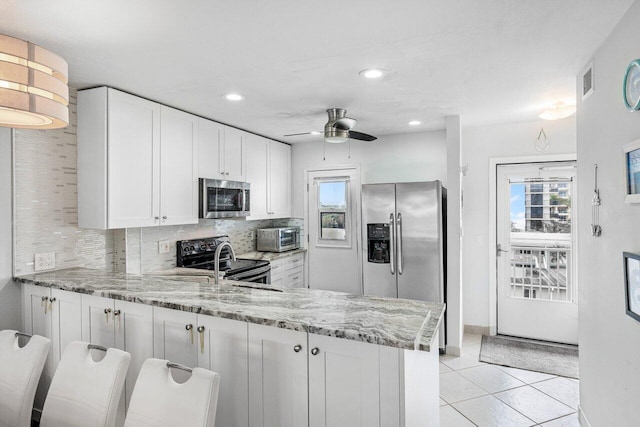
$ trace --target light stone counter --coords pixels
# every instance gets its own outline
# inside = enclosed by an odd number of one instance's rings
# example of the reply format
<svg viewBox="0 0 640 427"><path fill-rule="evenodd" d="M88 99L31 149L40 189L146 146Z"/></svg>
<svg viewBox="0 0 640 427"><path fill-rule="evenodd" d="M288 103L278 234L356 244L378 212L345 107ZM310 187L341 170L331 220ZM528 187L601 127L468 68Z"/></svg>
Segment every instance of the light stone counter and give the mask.
<svg viewBox="0 0 640 427"><path fill-rule="evenodd" d="M311 333L404 349L430 351L444 312L444 304L408 300L361 296L336 292L305 289L284 289L273 287L264 290L264 285L253 285L249 283L222 280L219 286L209 284L207 277L132 275L77 268L35 274L14 278L18 282L162 307Z"/></svg>
<svg viewBox="0 0 640 427"><path fill-rule="evenodd" d="M264 252L254 251L243 254L237 256L237 258L245 259L262 260L271 261L275 260L289 257L296 254L302 253L306 253L307 249L303 248L293 250L284 252L275 253L277 252Z"/></svg>

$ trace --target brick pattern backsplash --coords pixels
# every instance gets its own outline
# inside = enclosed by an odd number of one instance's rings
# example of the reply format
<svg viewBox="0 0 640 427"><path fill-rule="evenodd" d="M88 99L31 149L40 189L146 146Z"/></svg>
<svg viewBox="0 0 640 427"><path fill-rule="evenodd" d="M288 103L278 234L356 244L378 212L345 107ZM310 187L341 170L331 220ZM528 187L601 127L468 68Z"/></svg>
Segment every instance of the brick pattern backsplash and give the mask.
<svg viewBox="0 0 640 427"><path fill-rule="evenodd" d="M77 141L76 134L77 128L76 91L70 88L70 99L69 108L70 122L68 128L52 130L37 130L15 129L15 269L16 275L30 274L34 272L34 253L55 252L56 269L82 266L92 268L113 270L115 265L115 244L113 231L81 229L77 228Z"/></svg>

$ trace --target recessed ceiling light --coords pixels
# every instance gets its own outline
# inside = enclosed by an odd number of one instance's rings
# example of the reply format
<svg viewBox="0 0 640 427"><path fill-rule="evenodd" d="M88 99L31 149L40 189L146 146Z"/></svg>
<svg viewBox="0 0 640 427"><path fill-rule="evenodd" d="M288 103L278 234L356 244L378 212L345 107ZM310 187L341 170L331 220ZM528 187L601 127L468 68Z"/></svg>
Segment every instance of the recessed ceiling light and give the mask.
<svg viewBox="0 0 640 427"><path fill-rule="evenodd" d="M382 77L386 74L385 70L372 68L374 69L368 69L362 70L359 74L364 77L370 79L377 79Z"/></svg>
<svg viewBox="0 0 640 427"><path fill-rule="evenodd" d="M229 101L240 101L244 99L244 96L241 95L236 93L229 93L222 96Z"/></svg>
<svg viewBox="0 0 640 427"><path fill-rule="evenodd" d="M318 135L322 133L323 132L315 131L311 131L310 134L313 135Z"/></svg>
<svg viewBox="0 0 640 427"><path fill-rule="evenodd" d="M421 124L422 122L417 120L413 120L408 122L408 125L413 126L417 126Z"/></svg>

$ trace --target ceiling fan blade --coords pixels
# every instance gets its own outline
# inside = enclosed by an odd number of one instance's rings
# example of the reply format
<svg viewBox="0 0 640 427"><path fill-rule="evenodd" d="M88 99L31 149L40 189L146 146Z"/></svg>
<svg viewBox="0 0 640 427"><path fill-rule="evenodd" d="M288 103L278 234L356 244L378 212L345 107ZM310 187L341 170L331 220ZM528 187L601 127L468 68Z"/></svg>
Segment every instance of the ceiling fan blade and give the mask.
<svg viewBox="0 0 640 427"><path fill-rule="evenodd" d="M357 140L368 141L368 142L372 141L376 141L377 137L363 133L355 131L349 131L349 138Z"/></svg>
<svg viewBox="0 0 640 427"><path fill-rule="evenodd" d="M313 135L317 133L310 132L306 132L304 133L299 133L283 135L283 137L301 136L304 135Z"/></svg>
<svg viewBox="0 0 640 427"><path fill-rule="evenodd" d="M338 129L345 130L349 130L353 128L356 124L357 120L351 118L343 117L345 118L340 118L335 121L332 126Z"/></svg>

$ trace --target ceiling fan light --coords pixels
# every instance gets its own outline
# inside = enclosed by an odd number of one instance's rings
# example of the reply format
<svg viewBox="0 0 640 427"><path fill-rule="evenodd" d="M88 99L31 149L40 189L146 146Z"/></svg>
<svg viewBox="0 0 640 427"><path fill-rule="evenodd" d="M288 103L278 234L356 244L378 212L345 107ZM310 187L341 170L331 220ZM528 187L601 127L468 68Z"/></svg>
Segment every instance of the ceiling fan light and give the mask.
<svg viewBox="0 0 640 427"><path fill-rule="evenodd" d="M69 100L67 63L60 57L32 43L4 35L0 35L0 126L18 128L50 129L67 127L69 120L68 104Z"/></svg>
<svg viewBox="0 0 640 427"><path fill-rule="evenodd" d="M572 116L576 111L576 107L572 105L566 105L562 102L558 102L551 107L543 111L538 117L544 120L558 120L566 118Z"/></svg>
<svg viewBox="0 0 640 427"><path fill-rule="evenodd" d="M333 136L331 137L325 137L325 142L330 143L343 143L348 141L348 138L346 137L337 136Z"/></svg>

